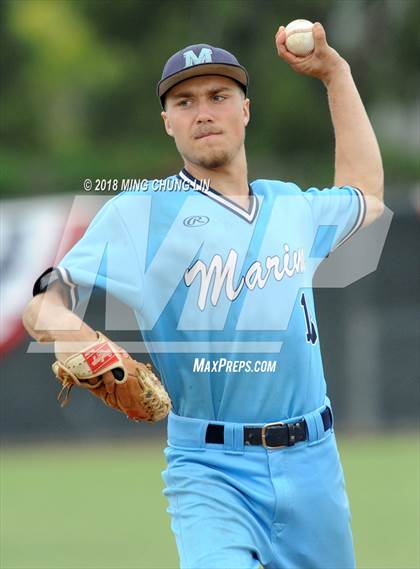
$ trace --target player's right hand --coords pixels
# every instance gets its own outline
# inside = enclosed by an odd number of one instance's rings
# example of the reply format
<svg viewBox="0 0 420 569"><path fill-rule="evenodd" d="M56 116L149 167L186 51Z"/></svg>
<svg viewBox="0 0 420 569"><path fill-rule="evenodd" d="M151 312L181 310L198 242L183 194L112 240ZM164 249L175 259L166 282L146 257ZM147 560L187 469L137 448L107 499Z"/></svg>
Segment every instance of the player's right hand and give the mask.
<svg viewBox="0 0 420 569"><path fill-rule="evenodd" d="M327 42L325 28L317 21L313 27L313 32L315 47L311 53L302 57L297 56L288 51L286 47L286 34L284 26L280 26L276 34L275 39L276 46L279 57L291 66L293 70L298 73L315 77L327 84L334 74L350 68L347 63Z"/></svg>

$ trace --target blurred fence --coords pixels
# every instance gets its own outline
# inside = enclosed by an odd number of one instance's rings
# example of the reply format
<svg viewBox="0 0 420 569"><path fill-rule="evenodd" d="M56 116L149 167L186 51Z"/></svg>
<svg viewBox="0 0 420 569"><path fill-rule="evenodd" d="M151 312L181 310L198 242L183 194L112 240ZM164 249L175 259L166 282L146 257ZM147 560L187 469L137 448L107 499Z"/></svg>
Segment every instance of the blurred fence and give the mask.
<svg viewBox="0 0 420 569"><path fill-rule="evenodd" d="M415 210L396 205L396 211L378 268L375 272L348 287L340 289L320 289L316 290L318 322L326 376L338 426L356 429L367 426L378 428L403 428L416 426L419 416L419 385L418 378L420 366L419 299L418 288L420 265L418 253L419 225ZM19 440L37 437L78 437L90 433L96 436L116 434L148 436L161 433L163 427L132 424L121 415L106 408L84 392L73 390L71 403L62 410L55 400L59 388L51 372L52 355L26 353L29 341L27 336L22 337L16 332L13 336L15 344L6 343L1 369L1 428L4 440ZM7 231L3 231L2 248L2 319L11 306L24 306L31 287L35 272L24 267L25 257L32 259L39 273L48 265L51 247L42 246L34 225L33 230L18 247L19 240L5 249ZM93 327L104 329L105 296L98 291L90 302L86 319ZM118 341L134 341L138 339L137 332L118 332ZM27 275L23 288L16 275ZM3 327L12 326L13 319L3 319ZM77 237L80 228L72 227L73 238ZM35 201L31 201L31 213L34 218ZM17 222L10 229L19 234ZM47 241L52 239L52 232L48 231ZM25 204L21 199L17 204L21 207ZM2 330L3 336L8 337L7 330ZM57 208L57 201L51 207Z"/></svg>

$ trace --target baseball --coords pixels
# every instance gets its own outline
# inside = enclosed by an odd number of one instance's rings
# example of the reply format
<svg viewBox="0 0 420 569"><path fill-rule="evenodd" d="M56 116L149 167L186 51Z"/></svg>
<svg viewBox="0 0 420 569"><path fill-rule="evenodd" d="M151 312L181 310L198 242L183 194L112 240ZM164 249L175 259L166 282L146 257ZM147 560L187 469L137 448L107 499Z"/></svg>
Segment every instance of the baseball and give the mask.
<svg viewBox="0 0 420 569"><path fill-rule="evenodd" d="M310 54L314 49L314 40L312 30L313 26L313 22L303 19L298 19L289 23L285 28L286 36L286 46L288 50L295 55L300 56L305 56Z"/></svg>

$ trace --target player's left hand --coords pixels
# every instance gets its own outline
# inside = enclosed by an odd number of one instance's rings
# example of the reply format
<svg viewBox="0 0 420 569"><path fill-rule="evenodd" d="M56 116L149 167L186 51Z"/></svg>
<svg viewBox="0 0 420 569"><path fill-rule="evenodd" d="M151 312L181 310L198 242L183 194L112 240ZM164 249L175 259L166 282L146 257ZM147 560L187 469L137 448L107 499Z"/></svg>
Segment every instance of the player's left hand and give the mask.
<svg viewBox="0 0 420 569"><path fill-rule="evenodd" d="M130 357L127 352L100 333L95 332L96 340L87 344L82 341L82 350L72 352L72 344L68 342L55 343L57 360L52 366L53 371L62 386L58 399L63 396L62 406L68 401L71 389L75 386L86 388L94 395L101 399L106 405L124 413L131 419L153 422L163 419L168 415L171 407L171 401L162 384L152 371L150 365L139 362Z"/></svg>
<svg viewBox="0 0 420 569"><path fill-rule="evenodd" d="M285 44L286 40L285 26L280 26L276 34L275 39L278 55L292 67L298 73L315 77L321 80L325 83L337 72L348 67L347 62L327 43L325 29L318 21L313 25L313 32L315 47L313 51L306 56L300 57L295 55L288 51Z"/></svg>

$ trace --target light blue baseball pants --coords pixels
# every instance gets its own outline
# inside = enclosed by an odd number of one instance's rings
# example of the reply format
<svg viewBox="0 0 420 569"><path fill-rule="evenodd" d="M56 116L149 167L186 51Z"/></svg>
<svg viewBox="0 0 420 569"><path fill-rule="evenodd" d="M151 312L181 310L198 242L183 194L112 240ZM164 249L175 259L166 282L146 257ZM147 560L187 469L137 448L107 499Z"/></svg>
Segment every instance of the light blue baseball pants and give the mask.
<svg viewBox="0 0 420 569"><path fill-rule="evenodd" d="M353 569L355 564L350 523L350 511L340 462L333 430L324 431L320 415L324 407L304 416L308 430L308 440L290 447L271 450L258 446L243 446L243 425L236 423L223 423L225 444L205 444L205 435L208 421L180 417L171 413L168 424L168 446L165 452L168 466L163 475L166 486L164 493L169 501L168 511L172 517L171 526L176 538L181 569L257 569L261 563L265 569ZM297 417L286 422L293 422L303 417Z"/></svg>

